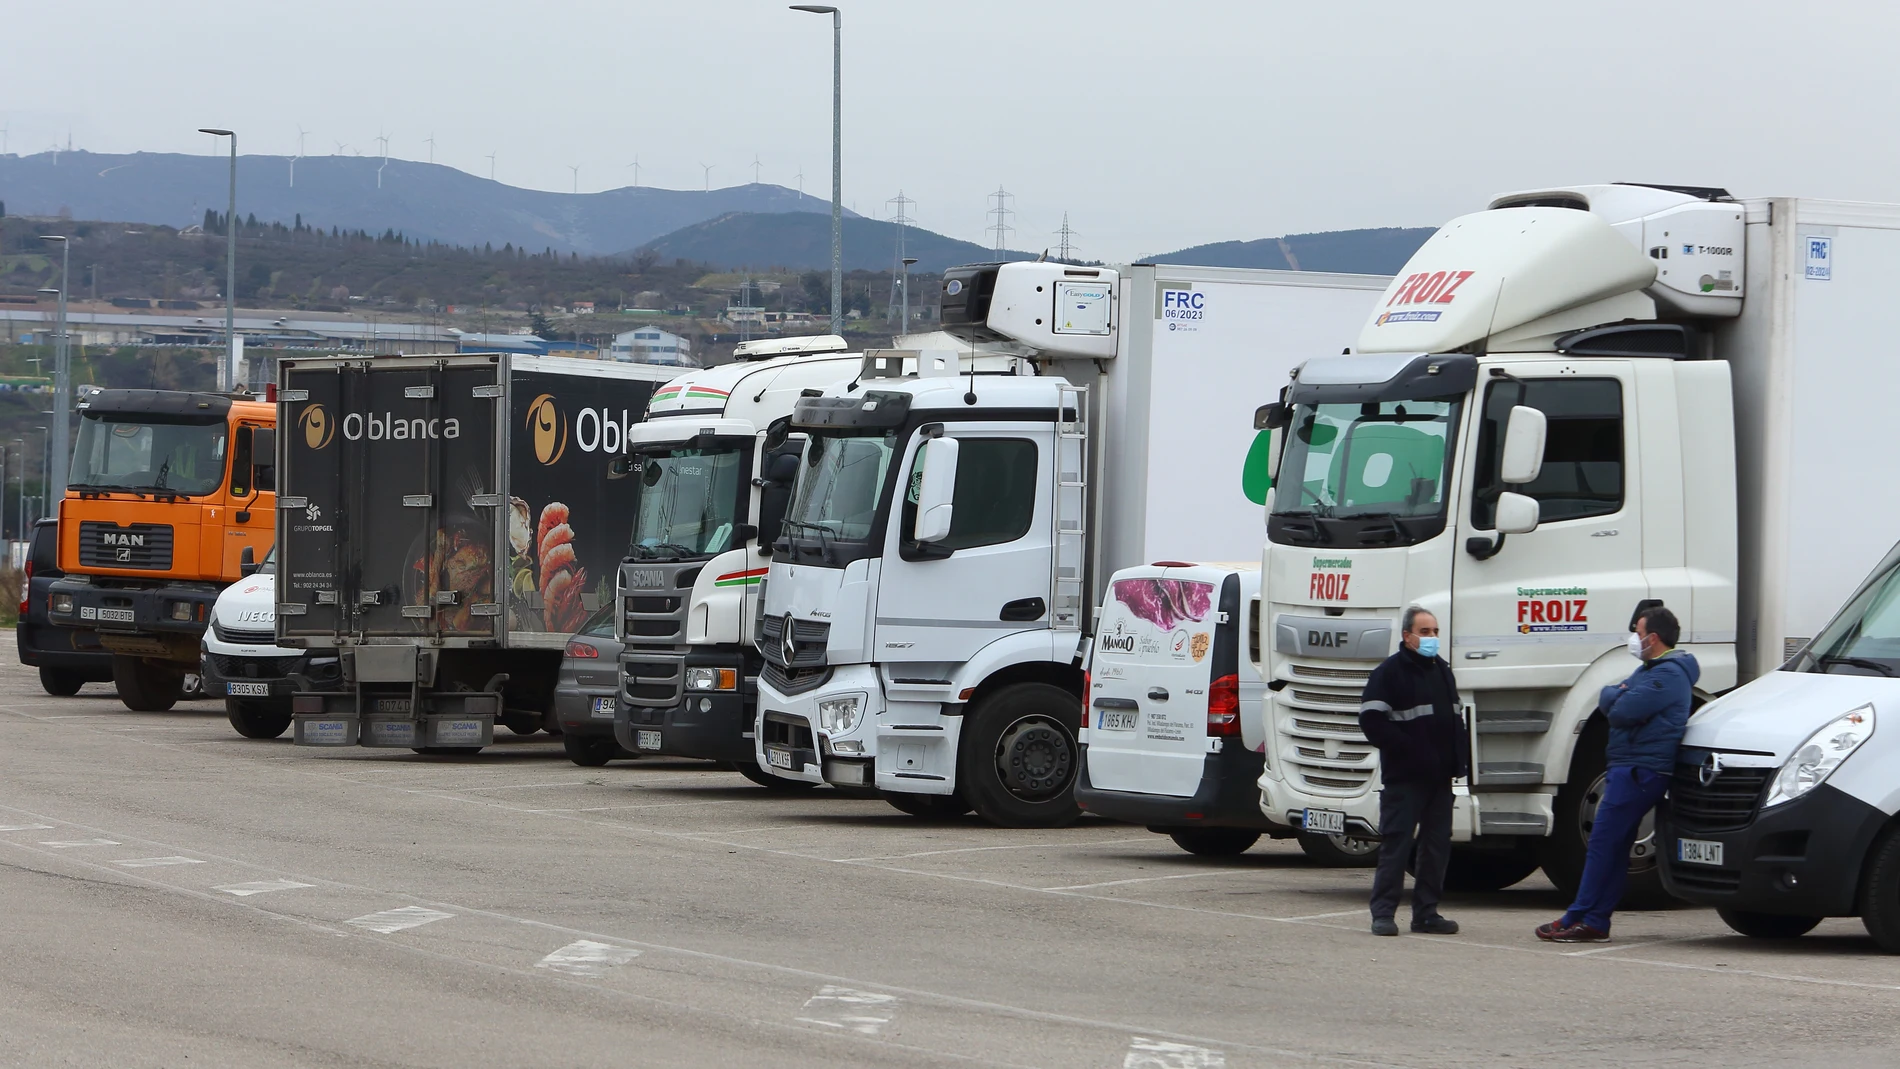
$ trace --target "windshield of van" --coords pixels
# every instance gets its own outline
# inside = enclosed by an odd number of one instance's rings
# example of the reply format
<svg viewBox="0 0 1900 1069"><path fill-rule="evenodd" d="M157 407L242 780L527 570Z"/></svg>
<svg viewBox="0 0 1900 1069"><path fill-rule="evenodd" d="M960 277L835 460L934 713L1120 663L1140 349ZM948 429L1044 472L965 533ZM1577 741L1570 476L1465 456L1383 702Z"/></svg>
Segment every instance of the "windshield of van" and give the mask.
<svg viewBox="0 0 1900 1069"><path fill-rule="evenodd" d="M226 454L226 423L162 422L148 418L122 419L106 414L86 413L81 420L69 477L70 486L149 493L159 492L190 496L212 494L223 482Z"/></svg>
<svg viewBox="0 0 1900 1069"><path fill-rule="evenodd" d="M1900 550L1883 561L1884 572L1862 590L1788 668L1792 670L1836 674L1900 676Z"/></svg>
<svg viewBox="0 0 1900 1069"><path fill-rule="evenodd" d="M711 449L681 448L663 452L636 454L639 479L636 488L638 508L628 556L638 559L680 559L711 556L733 548L737 517L741 504L744 452L737 446Z"/></svg>
<svg viewBox="0 0 1900 1069"><path fill-rule="evenodd" d="M838 436L815 434L808 439L794 494L785 523L784 534L796 544L817 544L841 541L864 542L871 536L886 483L886 476L899 441L895 434L871 436Z"/></svg>
<svg viewBox="0 0 1900 1069"><path fill-rule="evenodd" d="M1375 541L1409 542L1442 530L1448 477L1460 405L1458 399L1437 399L1301 404L1295 408L1275 486L1273 519L1294 544L1325 544L1336 537L1362 542L1369 533ZM1428 533L1405 521L1437 521Z"/></svg>

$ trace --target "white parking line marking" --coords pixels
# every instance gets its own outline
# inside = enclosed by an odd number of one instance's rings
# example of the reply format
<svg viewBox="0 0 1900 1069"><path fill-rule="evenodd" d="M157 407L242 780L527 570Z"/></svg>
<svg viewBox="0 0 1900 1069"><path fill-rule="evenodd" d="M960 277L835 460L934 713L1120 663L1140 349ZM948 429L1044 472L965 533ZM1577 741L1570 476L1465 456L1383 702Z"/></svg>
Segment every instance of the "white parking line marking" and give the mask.
<svg viewBox="0 0 1900 1069"><path fill-rule="evenodd" d="M1226 1063L1222 1052L1198 1046L1134 1036L1123 1061L1123 1069L1224 1069Z"/></svg>
<svg viewBox="0 0 1900 1069"><path fill-rule="evenodd" d="M1281 918L1273 918L1274 920L1285 923L1289 923L1330 919L1361 914L1369 914L1369 906L1355 909L1305 916Z"/></svg>
<svg viewBox="0 0 1900 1069"><path fill-rule="evenodd" d="M1152 877L1125 879L1086 884L1039 888L1043 891L1075 891L1140 883L1176 880L1228 874L1245 870L1223 869Z"/></svg>
<svg viewBox="0 0 1900 1069"><path fill-rule="evenodd" d="M136 859L115 860L113 864L130 868L140 868L195 864L205 863L200 859L181 856L164 856Z"/></svg>
<svg viewBox="0 0 1900 1069"><path fill-rule="evenodd" d="M53 830L53 825L34 823L36 824L24 824L0 825L0 832L11 832L31 830Z"/></svg>
<svg viewBox="0 0 1900 1069"><path fill-rule="evenodd" d="M892 855L877 855L836 859L840 862L857 862L906 859L953 854L1045 848L1067 848L1075 846L1099 846L1126 843L1148 843L1151 839L1124 838L1108 840L1065 842L1042 842L1018 844L942 849Z"/></svg>
<svg viewBox="0 0 1900 1069"><path fill-rule="evenodd" d="M806 1002L795 1019L801 1022L849 1031L868 1036L878 1035L892 1017L898 1000L895 996L827 984L820 988L819 992Z"/></svg>
<svg viewBox="0 0 1900 1069"><path fill-rule="evenodd" d="M214 890L240 897L244 897L274 891L310 888L315 885L285 879L271 879L216 887Z"/></svg>
<svg viewBox="0 0 1900 1069"><path fill-rule="evenodd" d="M67 841L42 841L40 845L61 849L100 846L112 846L121 845L119 842L103 838Z"/></svg>
<svg viewBox="0 0 1900 1069"><path fill-rule="evenodd" d="M389 934L453 917L453 914L417 906L409 906L379 912L348 920L348 924L384 934Z"/></svg>
<svg viewBox="0 0 1900 1069"><path fill-rule="evenodd" d="M547 955L536 963L536 967L581 977L603 977L609 969L623 965L639 956L640 950L584 939L569 944Z"/></svg>

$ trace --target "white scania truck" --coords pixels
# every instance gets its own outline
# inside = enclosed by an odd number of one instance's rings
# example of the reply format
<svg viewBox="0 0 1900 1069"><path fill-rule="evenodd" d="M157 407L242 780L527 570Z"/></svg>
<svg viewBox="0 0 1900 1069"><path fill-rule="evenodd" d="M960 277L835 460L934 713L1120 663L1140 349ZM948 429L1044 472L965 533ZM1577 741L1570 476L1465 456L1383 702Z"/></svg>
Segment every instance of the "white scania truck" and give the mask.
<svg viewBox="0 0 1900 1069"><path fill-rule="evenodd" d="M906 813L976 812L997 825L1046 826L1073 821L1083 699L1082 644L1107 577L1120 567L1161 557L1229 563L1257 555L1270 439L1250 426L1256 391L1272 391L1299 358L1337 346L1370 309L1383 277L1145 265L1114 269L1017 262L957 268L943 278L943 329L1014 358L987 374L960 359L920 358L916 375L870 359L860 378L799 401L791 423L808 436L794 495L770 567L759 634L763 657L756 739L761 766L785 777L875 788Z"/></svg>
<svg viewBox="0 0 1900 1069"><path fill-rule="evenodd" d="M1638 609L1666 604L1682 621L1682 644L1701 662L1700 695L1713 696L1776 667L1813 637L1900 530L1900 498L1883 485L1876 466L1891 453L1892 399L1900 395L1900 367L1891 358L1891 293L1900 280L1900 207L1784 199L1738 201L1719 189L1594 184L1507 195L1440 228L1388 287L1348 355L1308 360L1259 424L1286 428L1263 558L1261 673L1269 681L1272 742L1261 784L1264 813L1290 826L1358 828L1376 820L1377 757L1357 727L1361 688L1372 667L1397 648L1400 612L1415 603L1438 614L1464 700L1475 760L1457 809L1452 883L1471 889L1508 886L1541 866L1561 889L1575 887L1603 778L1607 727L1595 709L1599 689L1634 670L1624 644ZM1655 843L1646 835L1632 854L1632 892L1647 898L1658 892Z"/></svg>

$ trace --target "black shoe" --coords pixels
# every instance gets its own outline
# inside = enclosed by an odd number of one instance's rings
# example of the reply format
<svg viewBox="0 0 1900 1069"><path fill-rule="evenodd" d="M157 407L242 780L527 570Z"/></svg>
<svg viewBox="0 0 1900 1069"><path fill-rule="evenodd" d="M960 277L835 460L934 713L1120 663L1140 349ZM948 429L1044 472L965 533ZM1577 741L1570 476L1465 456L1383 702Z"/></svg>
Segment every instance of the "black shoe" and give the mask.
<svg viewBox="0 0 1900 1069"><path fill-rule="evenodd" d="M1461 929L1457 922L1441 916L1434 916L1423 920L1414 920L1410 926L1412 932L1421 934L1454 935Z"/></svg>
<svg viewBox="0 0 1900 1069"><path fill-rule="evenodd" d="M1371 933L1377 936L1399 936L1399 930L1393 918L1374 918L1371 924Z"/></svg>

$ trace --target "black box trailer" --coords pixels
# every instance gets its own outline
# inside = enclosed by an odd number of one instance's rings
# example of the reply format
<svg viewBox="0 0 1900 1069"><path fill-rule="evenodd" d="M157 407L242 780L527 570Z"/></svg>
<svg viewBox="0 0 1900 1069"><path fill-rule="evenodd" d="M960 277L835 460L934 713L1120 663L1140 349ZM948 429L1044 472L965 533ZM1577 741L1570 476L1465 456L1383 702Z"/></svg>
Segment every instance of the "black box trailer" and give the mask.
<svg viewBox="0 0 1900 1069"><path fill-rule="evenodd" d="M610 465L623 452L627 428L643 418L651 393L679 369L583 359L488 354L433 357L292 359L280 362L276 628L280 646L335 652L336 658L314 657L293 701L297 745L407 747L424 751L471 752L491 742L496 721L527 734L545 723L566 639L615 598L614 580L632 528L634 495L616 481Z"/></svg>

